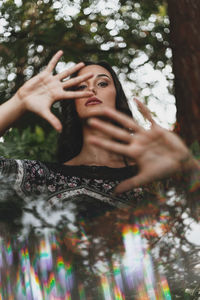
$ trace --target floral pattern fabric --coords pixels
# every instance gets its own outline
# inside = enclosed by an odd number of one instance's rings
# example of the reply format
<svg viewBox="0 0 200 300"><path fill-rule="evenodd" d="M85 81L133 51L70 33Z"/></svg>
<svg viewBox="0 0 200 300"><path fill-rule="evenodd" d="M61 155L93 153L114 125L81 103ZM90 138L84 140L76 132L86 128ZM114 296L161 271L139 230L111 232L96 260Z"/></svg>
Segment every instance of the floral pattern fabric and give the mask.
<svg viewBox="0 0 200 300"><path fill-rule="evenodd" d="M43 195L50 204L55 205L61 201L80 201L80 198L97 200L106 203L111 206L122 207L130 205L130 200L134 200L134 198L142 198L142 190L139 189L113 197L113 191L116 185L121 181L133 175L137 170L131 167L117 168L112 168L101 166L72 166L53 163L43 163L39 161L25 160L19 160L0 158L0 173L4 178L8 178L8 181L17 194L25 198Z"/></svg>

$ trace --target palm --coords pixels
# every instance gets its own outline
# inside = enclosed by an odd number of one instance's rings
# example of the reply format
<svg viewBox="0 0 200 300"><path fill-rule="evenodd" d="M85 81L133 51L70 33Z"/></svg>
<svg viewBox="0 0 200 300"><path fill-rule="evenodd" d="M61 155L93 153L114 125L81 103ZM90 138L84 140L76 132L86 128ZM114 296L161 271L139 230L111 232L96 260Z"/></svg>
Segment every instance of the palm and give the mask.
<svg viewBox="0 0 200 300"><path fill-rule="evenodd" d="M66 90L73 86L78 84L83 81L93 76L91 73L71 79L63 81L65 78L69 76L73 73L81 69L85 65L82 63L80 63L71 68L60 73L54 76L52 72L56 65L62 55L62 51L58 51L55 55L51 60L45 70L31 79L22 86L17 93L20 100L23 102L25 110L31 111L39 115L48 121L56 129L60 131L62 127L60 122L52 113L50 109L53 103L59 100L91 96L91 92L81 91L83 92L78 92Z"/></svg>
<svg viewBox="0 0 200 300"><path fill-rule="evenodd" d="M111 124L95 119L90 120L89 124L108 135L113 139L107 140L93 137L89 140L94 144L113 152L124 155L132 159L139 166L139 171L137 175L124 181L118 185L115 192L123 192L132 188L137 187L158 179L168 176L173 173L181 170L183 166L183 162L187 161L191 159L191 154L180 138L173 133L160 127L155 123L146 107L139 102L138 105L145 118L146 118L150 121L152 125L151 129L147 131L137 124L134 120L123 114L114 110L106 109L99 114L101 114L117 122L125 128L122 129ZM130 135L130 128L135 133Z"/></svg>

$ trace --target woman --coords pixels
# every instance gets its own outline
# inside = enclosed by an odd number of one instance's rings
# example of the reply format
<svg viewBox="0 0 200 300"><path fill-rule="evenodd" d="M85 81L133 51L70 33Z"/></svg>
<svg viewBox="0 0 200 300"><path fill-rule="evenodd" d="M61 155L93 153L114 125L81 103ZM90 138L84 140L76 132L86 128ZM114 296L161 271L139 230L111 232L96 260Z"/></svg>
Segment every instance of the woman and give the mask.
<svg viewBox="0 0 200 300"><path fill-rule="evenodd" d="M150 257L142 243L139 231L138 218L145 209L144 205L148 200L139 186L181 170L199 170L199 165L192 157L187 148L177 136L157 126L144 106L137 102L144 116L152 122L152 128L147 132L133 121L121 85L111 68L105 64L80 64L53 77L52 72L63 52L59 51L53 58L44 71L30 80L8 101L0 107L0 130L2 134L24 113L29 110L43 117L58 131L62 131L59 143L59 163L44 163L37 161L0 159L0 168L1 180L9 185L4 196L14 200L16 210L18 198L23 199L24 216L23 214L24 229L20 237L30 228L32 239L25 237L25 246L19 246L18 239L5 239L2 252L6 252L6 245L11 245L22 258L21 262L16 259L14 263L10 262L8 253L5 260L2 276L5 297L9 295L16 299L31 299L28 287L32 286L33 299L85 299L110 299L112 295L121 299L132 299L133 291L137 299L144 299L144 295L141 291L149 289L149 296L155 287L155 279L150 278L153 270ZM41 241L33 231L34 225L37 230L58 229L59 234ZM63 125L50 111L52 104L62 99ZM158 210L152 211L152 205L147 207L142 234L146 234L148 215L158 215ZM71 264L73 264L77 279L77 283L70 272ZM158 298L162 300L162 291L157 289ZM135 209L138 203L142 203L143 209ZM75 73L74 77L68 80L62 80ZM40 281L40 287L31 283ZM124 249L121 235L123 230ZM32 220L37 217L36 225ZM23 293L23 286L28 288ZM102 289L97 288L100 282ZM100 120L92 119L99 116ZM134 205L134 212L130 209ZM135 261L133 255L135 249ZM124 251L124 257L120 256ZM27 278L31 278L30 283Z"/></svg>
<svg viewBox="0 0 200 300"><path fill-rule="evenodd" d="M99 110L106 107L117 108L131 116L124 93L117 77L112 69L106 64L101 65L89 64L85 66L81 63L70 69L54 76L51 73L63 52L59 51L53 58L45 70L41 73L29 81L8 101L1 106L1 112L0 131L2 133L27 110L34 112L44 118L52 124L56 130L61 131L62 127L61 123L50 111L51 106L55 101L62 100L63 114L63 130L60 138L59 147L59 158L61 162L57 164L47 163L42 163L38 161L22 160L9 160L2 158L0 162L1 166L1 171L4 175L4 178L11 177L10 183L19 197L35 197L38 195L46 195L47 201L54 204L62 200L71 199L74 201L82 201L82 195L86 196L84 203L88 202L90 209L87 210L87 215L94 213L94 210L98 211L101 206L122 206L127 205L129 201L127 195L123 195L114 198L112 194L115 186L121 181L135 174L138 168L134 167L126 167L126 161L123 155L114 154L88 143L88 139L92 136L98 136L106 138L107 136L90 127L87 123L87 119L97 114ZM75 73L74 77L68 80L62 81L68 76ZM91 199L99 201L92 201L93 209L90 205Z"/></svg>
<svg viewBox="0 0 200 300"><path fill-rule="evenodd" d="M127 104L125 95L119 82L113 70L107 65L100 65L92 64L85 66L81 63L72 68L54 76L51 74L62 54L60 50L52 59L44 71L30 80L23 86L19 90L12 98L0 107L0 129L1 135L23 114L27 111L31 111L39 115L45 119L58 131L62 130L61 122L53 115L50 109L54 102L65 99L62 103L63 113L63 123L64 125L59 144L59 159L64 165L73 166L85 165L86 166L104 166L116 168L122 168L125 164L127 156L133 160L138 164L140 171L137 176L126 181L124 188L118 190L119 192L163 177L184 169L188 170L199 169L199 164L192 157L188 149L178 137L155 124L146 108L141 103L137 101L140 109L146 118L150 120L152 124L152 129L147 132L140 127L131 119L111 111L116 108L130 116L131 114ZM131 136L129 132L124 133L127 137L122 137L122 141L129 144L126 146L121 146L120 150L113 148L114 145L109 136L114 134L114 138L118 137L118 134L123 134L122 130L113 128L111 124L102 125L96 121L92 121L101 132L93 127L88 126L87 119L97 115L113 119L116 122L120 121L120 126L133 129L137 133ZM79 77L74 77L69 80L63 81L66 77L74 73ZM27 183L28 189L32 190L30 186L31 183ZM160 160L165 161L165 164L160 164ZM152 143L154 147L149 147L149 143ZM139 153L135 154L136 146ZM99 137L99 143L94 137ZM107 150L115 150L115 153L108 151ZM136 143L140 139L141 145ZM104 140L100 144L100 138ZM126 176L130 177L130 171ZM135 176L136 167L133 172ZM74 88L74 92L69 90ZM93 141L91 144L87 141ZM130 182L135 184L129 185ZM53 190L57 187L52 187Z"/></svg>
<svg viewBox="0 0 200 300"><path fill-rule="evenodd" d="M84 161L88 155L88 151L83 149L89 144L83 140L83 136L87 141L88 129L91 131L86 122L89 117L96 114L101 109L108 106L116 109L130 116L132 115L128 105L127 100L121 85L113 69L105 62L95 64L91 62L85 62L85 68L73 74L73 78L83 73L93 72L93 78L88 82L83 82L74 88L76 90L84 90L93 91L93 95L88 99L81 99L61 102L62 110L63 128L59 143L58 156L59 161L64 162L68 161L71 157L75 157L77 154L81 155ZM110 158L108 160L104 165L110 164ZM83 165L83 160L79 163ZM99 157L103 158L101 153ZM84 164L88 164L90 162L85 162ZM96 148L95 151L99 151Z"/></svg>

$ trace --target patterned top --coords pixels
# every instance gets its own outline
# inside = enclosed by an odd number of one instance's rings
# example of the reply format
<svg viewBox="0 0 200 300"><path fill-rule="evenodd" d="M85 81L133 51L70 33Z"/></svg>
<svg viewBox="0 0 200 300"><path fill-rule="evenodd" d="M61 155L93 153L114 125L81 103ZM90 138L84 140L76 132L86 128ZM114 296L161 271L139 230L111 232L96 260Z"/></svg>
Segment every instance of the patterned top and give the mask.
<svg viewBox="0 0 200 300"><path fill-rule="evenodd" d="M82 204L86 202L92 203L98 209L103 206L110 207L125 207L131 204L131 200L135 201L137 199L142 197L142 190L139 188L132 191L115 196L113 196L113 191L116 185L123 180L137 173L137 168L132 166L120 168L112 168L104 166L72 166L55 163L43 163L39 161L23 160L7 159L0 157L0 171L1 181L8 186L8 194L12 188L12 191L20 197L23 201L33 197L44 197L51 205L55 206L59 203L64 201L75 201Z"/></svg>

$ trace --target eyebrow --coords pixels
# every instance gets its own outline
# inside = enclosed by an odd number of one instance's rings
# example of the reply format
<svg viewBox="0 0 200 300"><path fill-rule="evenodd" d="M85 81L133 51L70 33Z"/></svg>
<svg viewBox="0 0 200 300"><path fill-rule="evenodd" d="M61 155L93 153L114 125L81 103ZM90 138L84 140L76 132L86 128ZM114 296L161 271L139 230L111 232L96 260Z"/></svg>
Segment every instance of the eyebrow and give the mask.
<svg viewBox="0 0 200 300"><path fill-rule="evenodd" d="M96 78L105 76L109 78L110 80L110 77L108 75L104 74L98 74L96 77Z"/></svg>
<svg viewBox="0 0 200 300"><path fill-rule="evenodd" d="M102 77L106 77L110 79L111 81L111 79L108 75L101 73L103 74L99 74L95 77L97 78Z"/></svg>

